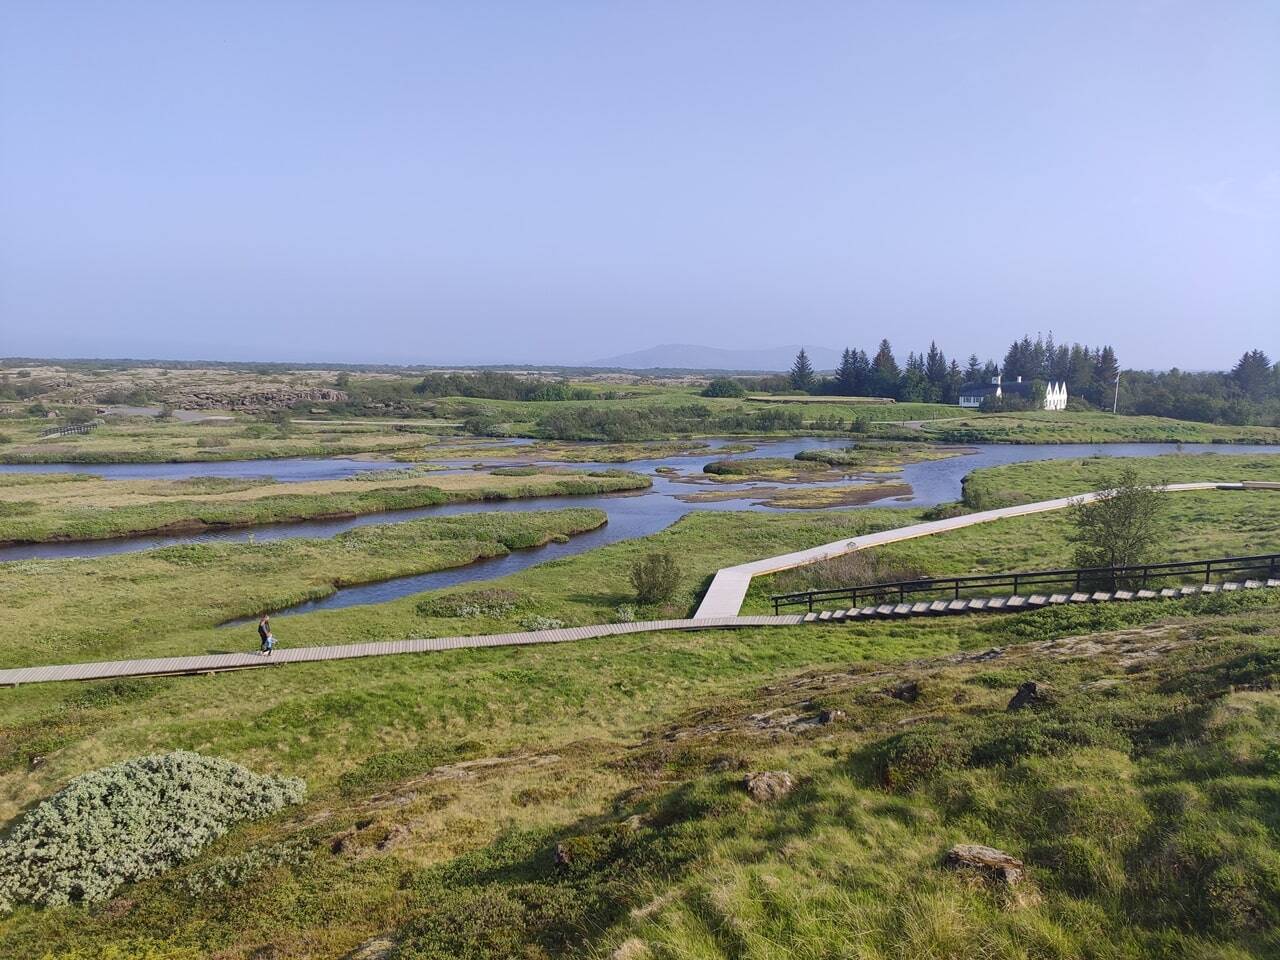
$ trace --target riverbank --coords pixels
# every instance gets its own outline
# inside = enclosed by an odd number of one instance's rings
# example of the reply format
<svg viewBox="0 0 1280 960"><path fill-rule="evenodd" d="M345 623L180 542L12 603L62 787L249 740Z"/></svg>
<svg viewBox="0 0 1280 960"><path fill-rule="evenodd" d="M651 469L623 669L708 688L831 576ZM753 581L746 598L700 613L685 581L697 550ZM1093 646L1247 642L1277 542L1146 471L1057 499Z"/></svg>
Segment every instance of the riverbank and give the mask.
<svg viewBox="0 0 1280 960"><path fill-rule="evenodd" d="M20 483L0 485L0 546L162 535L191 535L212 531L344 518L448 504L562 496L584 496L646 489L650 480L634 473L551 471L520 475L468 472L402 477L403 471L392 471L381 479L358 475L345 480L279 484L262 479L196 478L185 480L111 480L67 474L51 474L41 482L38 475L24 474Z"/></svg>

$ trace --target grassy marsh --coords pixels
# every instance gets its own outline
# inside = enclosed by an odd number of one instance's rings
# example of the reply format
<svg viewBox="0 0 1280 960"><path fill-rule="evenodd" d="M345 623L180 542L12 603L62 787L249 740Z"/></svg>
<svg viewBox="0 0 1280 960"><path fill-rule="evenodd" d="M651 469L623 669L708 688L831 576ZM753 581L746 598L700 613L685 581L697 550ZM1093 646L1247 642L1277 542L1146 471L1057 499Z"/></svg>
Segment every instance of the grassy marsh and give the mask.
<svg viewBox="0 0 1280 960"><path fill-rule="evenodd" d="M268 479L192 478L180 480L112 480L84 477L76 481L0 488L0 542L39 542L59 540L86 540L139 535L161 531L197 532L206 529L249 526L314 519L346 517L460 502L594 494L641 489L650 485L649 479L630 473L539 472L533 475L472 472L442 474L381 471L382 476L357 475L341 480L277 484Z"/></svg>

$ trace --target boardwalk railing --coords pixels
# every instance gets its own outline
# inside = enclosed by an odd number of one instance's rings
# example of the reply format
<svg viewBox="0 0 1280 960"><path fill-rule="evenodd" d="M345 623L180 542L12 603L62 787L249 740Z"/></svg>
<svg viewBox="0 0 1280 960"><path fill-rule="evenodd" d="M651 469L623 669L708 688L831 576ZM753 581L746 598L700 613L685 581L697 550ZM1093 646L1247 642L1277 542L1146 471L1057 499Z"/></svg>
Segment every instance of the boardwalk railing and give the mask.
<svg viewBox="0 0 1280 960"><path fill-rule="evenodd" d="M83 423L71 424L49 428L39 434L40 439L45 439L78 434L89 434L102 424L102 420L96 420Z"/></svg>
<svg viewBox="0 0 1280 960"><path fill-rule="evenodd" d="M1025 590L1047 591L1056 588L1078 592L1085 590L1113 590L1119 587L1138 589L1173 580L1184 582L1193 579L1207 583L1216 579L1237 579L1253 577L1276 579L1280 574L1280 553L1243 557L1231 557L1125 566L1079 568L920 579L775 595L770 598L776 615L785 608L803 606L810 611L836 600L850 607L888 602L896 599L897 603L947 596L958 600L965 594L989 594L994 591L1009 591L1016 595Z"/></svg>

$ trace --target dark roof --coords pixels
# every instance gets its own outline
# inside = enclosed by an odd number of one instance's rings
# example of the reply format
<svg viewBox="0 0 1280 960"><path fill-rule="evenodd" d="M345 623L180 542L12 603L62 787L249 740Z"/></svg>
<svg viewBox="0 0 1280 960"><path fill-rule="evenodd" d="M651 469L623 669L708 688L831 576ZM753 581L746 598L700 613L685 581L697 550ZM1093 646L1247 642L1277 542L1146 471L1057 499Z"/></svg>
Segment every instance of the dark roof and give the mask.
<svg viewBox="0 0 1280 960"><path fill-rule="evenodd" d="M965 383L959 390L959 396L987 396L995 393L997 385L989 382ZM1004 381L999 385L1003 395L1032 396L1032 381L1022 380L1024 381Z"/></svg>

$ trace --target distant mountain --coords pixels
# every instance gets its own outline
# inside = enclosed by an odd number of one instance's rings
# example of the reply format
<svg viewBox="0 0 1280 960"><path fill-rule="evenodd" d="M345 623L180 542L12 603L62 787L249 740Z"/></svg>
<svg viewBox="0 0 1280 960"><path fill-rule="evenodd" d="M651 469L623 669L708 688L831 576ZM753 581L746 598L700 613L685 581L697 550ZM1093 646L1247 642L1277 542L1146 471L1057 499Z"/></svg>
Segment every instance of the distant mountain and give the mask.
<svg viewBox="0 0 1280 960"><path fill-rule="evenodd" d="M643 350L618 355L591 362L590 366L635 370L662 369L779 372L789 370L801 346L795 345L758 349L732 349L686 344L663 344ZM805 349L814 368L818 370L832 370L839 364L840 352L826 347L805 345Z"/></svg>

